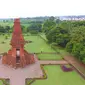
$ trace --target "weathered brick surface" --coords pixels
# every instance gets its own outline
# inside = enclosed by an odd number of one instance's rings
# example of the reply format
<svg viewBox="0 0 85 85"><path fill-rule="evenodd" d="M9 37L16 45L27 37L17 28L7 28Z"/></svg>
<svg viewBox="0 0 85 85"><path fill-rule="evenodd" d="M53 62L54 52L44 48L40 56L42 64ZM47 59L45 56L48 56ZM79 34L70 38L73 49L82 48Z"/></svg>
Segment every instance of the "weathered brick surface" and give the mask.
<svg viewBox="0 0 85 85"><path fill-rule="evenodd" d="M15 19L14 22L14 28L12 36L11 43L10 43L12 47L8 52L8 53L3 55L2 59L2 63L5 64L9 65L13 67L24 67L29 64L35 63L34 56L35 55L31 54L24 50L25 41L23 36L22 33L20 25L20 20L19 19ZM17 53L16 49L19 49L20 55L20 59L18 64L15 62L17 61L16 56Z"/></svg>

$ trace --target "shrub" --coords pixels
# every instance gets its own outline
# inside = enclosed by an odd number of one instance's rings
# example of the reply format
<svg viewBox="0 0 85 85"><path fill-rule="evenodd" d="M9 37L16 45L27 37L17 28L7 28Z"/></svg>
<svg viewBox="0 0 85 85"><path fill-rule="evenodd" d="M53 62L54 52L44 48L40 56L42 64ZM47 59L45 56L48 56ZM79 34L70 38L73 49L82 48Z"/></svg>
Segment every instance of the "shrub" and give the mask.
<svg viewBox="0 0 85 85"><path fill-rule="evenodd" d="M62 65L61 68L64 72L68 72L73 70L72 67L67 67L64 65Z"/></svg>
<svg viewBox="0 0 85 85"><path fill-rule="evenodd" d="M6 34L5 39L8 39L8 36Z"/></svg>
<svg viewBox="0 0 85 85"><path fill-rule="evenodd" d="M7 42L2 41L1 43L3 44Z"/></svg>

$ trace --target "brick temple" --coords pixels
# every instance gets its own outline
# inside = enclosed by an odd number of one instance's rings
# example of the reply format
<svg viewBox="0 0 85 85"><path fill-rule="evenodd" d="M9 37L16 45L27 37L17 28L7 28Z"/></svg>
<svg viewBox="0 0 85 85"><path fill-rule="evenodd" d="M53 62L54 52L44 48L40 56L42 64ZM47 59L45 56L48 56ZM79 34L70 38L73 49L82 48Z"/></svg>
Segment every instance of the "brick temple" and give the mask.
<svg viewBox="0 0 85 85"><path fill-rule="evenodd" d="M2 64L5 64L15 68L21 67L25 67L25 66L30 64L35 63L34 55L30 53L29 53L25 50L24 49L24 45L26 44L26 40L25 42L23 35L22 34L20 23L20 19L14 19L14 27L11 41L10 45L12 46L10 50L9 49L8 53L4 54L2 58Z"/></svg>

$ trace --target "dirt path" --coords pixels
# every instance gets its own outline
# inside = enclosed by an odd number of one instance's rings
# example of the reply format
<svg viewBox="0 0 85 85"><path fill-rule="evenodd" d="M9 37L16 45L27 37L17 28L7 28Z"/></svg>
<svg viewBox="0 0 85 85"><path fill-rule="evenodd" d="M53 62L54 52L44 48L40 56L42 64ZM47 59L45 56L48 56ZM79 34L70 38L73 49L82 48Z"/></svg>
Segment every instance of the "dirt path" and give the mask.
<svg viewBox="0 0 85 85"><path fill-rule="evenodd" d="M50 64L49 65L62 64L68 64L68 62L64 60L39 60L40 65L41 64L46 64L44 65L48 64L46 65Z"/></svg>
<svg viewBox="0 0 85 85"><path fill-rule="evenodd" d="M70 56L65 56L64 59L69 63L75 67L79 73L81 73L85 78L85 65L83 64L78 60L74 57Z"/></svg>

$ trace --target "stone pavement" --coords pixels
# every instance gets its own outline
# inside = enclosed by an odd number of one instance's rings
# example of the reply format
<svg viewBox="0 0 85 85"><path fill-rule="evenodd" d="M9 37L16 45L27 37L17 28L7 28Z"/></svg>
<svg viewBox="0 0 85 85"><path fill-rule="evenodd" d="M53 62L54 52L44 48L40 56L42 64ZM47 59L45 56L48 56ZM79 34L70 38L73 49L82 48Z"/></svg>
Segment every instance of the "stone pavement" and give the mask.
<svg viewBox="0 0 85 85"><path fill-rule="evenodd" d="M39 60L39 63L42 64L47 64L48 66L48 64L52 65L59 64L68 64L68 62L64 60Z"/></svg>
<svg viewBox="0 0 85 85"><path fill-rule="evenodd" d="M9 79L10 79L10 85L25 85L25 79L28 78L39 78L43 76L43 73L40 67L40 65L37 59L38 58L35 58L36 62L33 64L29 65L24 68L20 68L16 69L6 66L1 63L1 58L0 61L0 78Z"/></svg>
<svg viewBox="0 0 85 85"><path fill-rule="evenodd" d="M39 78L43 76L43 73L41 67L40 69L40 64L53 64L51 65L58 64L68 64L68 62L64 60L39 60L38 62L38 57L37 59L36 55L34 55L35 59L36 62L33 64L29 65L24 68L19 68L15 69L10 67L6 65L3 65L0 58L0 78L9 79L10 81L10 85L25 85L25 79L32 78Z"/></svg>

